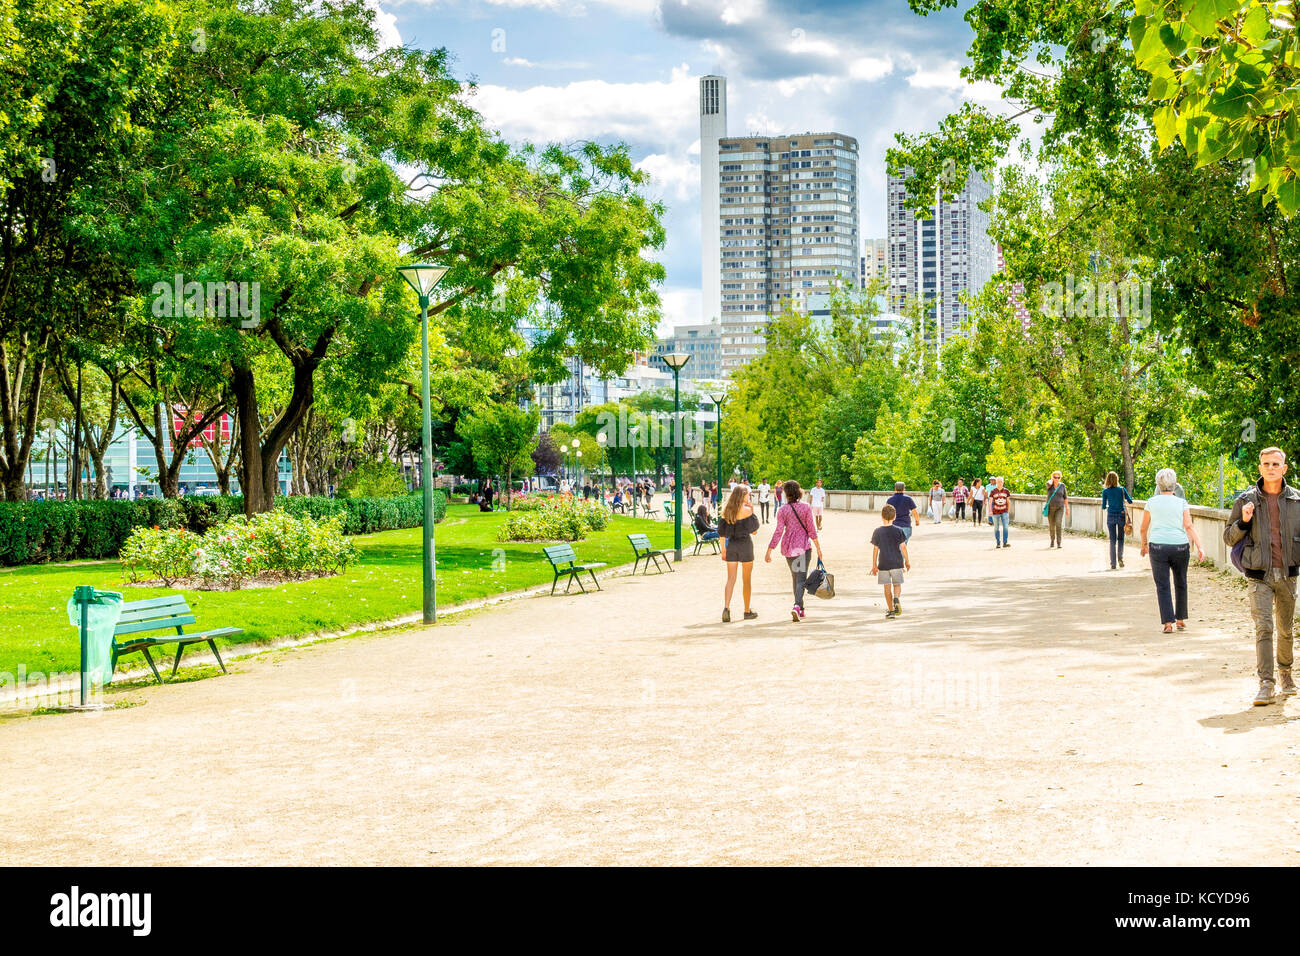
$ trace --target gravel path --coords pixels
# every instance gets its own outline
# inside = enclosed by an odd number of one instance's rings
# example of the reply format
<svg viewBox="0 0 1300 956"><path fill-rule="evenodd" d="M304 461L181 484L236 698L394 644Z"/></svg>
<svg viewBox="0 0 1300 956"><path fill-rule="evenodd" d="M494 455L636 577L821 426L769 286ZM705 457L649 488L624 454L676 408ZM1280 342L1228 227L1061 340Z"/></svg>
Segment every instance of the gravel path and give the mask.
<svg viewBox="0 0 1300 956"><path fill-rule="evenodd" d="M1189 631L1161 634L1147 562L1131 552L1128 571L1105 571L1105 542L1068 536L1064 550L1048 551L1046 533L1014 528L1010 551L994 551L988 528L924 524L916 533L902 619L886 622L880 588L869 579L871 515L829 513L822 541L841 593L833 601L810 600L807 620L793 624L785 562L755 566L757 621L720 624L722 566L716 557L689 557L676 574L610 580L601 594L526 598L500 608L453 616L435 628L363 636L237 661L230 676L131 692L145 705L101 713L0 720L0 864L765 863L1248 864L1300 862L1300 842L1284 824L1300 801L1294 703L1253 709L1253 647L1244 593L1194 568Z"/></svg>

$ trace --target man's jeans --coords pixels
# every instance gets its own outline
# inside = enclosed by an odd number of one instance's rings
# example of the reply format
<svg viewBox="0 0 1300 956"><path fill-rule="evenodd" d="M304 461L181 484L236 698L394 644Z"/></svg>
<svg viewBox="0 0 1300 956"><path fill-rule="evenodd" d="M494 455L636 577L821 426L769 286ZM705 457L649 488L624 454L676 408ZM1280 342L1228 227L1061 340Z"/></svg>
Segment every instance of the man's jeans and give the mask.
<svg viewBox="0 0 1300 956"><path fill-rule="evenodd" d="M1005 513L992 515L993 523L995 534L995 542L1005 545L1007 542L1009 530L1009 512Z"/></svg>
<svg viewBox="0 0 1300 956"><path fill-rule="evenodd" d="M1190 557L1190 545L1150 543L1149 548L1149 558L1156 589L1162 624L1171 624L1178 620L1187 620L1187 573ZM1171 572L1173 579L1173 593L1171 597L1170 578Z"/></svg>
<svg viewBox="0 0 1300 956"><path fill-rule="evenodd" d="M1262 580L1248 579L1248 591L1256 635L1257 661L1257 672L1260 682L1272 684L1274 680L1273 639L1276 621L1277 645L1277 664L1283 668L1291 668L1293 660L1293 625L1297 588L1297 577L1286 575L1285 569L1271 568Z"/></svg>
<svg viewBox="0 0 1300 956"><path fill-rule="evenodd" d="M1109 542L1110 565L1112 569L1116 568L1117 558L1122 561L1125 536L1125 529L1127 522L1127 515L1124 511L1117 514L1108 512L1106 517Z"/></svg>

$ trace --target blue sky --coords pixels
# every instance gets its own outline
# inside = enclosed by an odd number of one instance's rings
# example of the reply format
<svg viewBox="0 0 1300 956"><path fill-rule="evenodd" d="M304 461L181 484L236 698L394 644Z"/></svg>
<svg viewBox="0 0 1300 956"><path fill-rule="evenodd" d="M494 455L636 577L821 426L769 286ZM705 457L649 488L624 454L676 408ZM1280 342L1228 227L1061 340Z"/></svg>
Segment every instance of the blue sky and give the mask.
<svg viewBox="0 0 1300 956"><path fill-rule="evenodd" d="M929 130L967 99L996 108L999 94L986 84L968 85L957 75L972 33L960 14L970 3L921 18L902 0L459 0L370 0L390 41L426 48L447 47L457 77L479 84L470 103L510 142L626 141L636 163L654 177L650 194L666 203L667 243L660 255L666 269L663 333L673 325L700 321L700 250L698 77L713 72L727 77L729 133L735 135L835 130L859 139L859 184L863 239L885 235L885 153L896 133Z"/></svg>

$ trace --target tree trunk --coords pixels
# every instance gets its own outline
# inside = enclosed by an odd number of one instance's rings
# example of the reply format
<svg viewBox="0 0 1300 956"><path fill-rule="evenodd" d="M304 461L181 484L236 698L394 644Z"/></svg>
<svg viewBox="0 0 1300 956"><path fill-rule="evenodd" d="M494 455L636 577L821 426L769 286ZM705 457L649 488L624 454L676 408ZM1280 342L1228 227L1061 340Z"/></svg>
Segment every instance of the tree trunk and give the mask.
<svg viewBox="0 0 1300 956"><path fill-rule="evenodd" d="M278 457L314 402L313 374L318 361L307 360L295 363L293 389L288 404L263 437L254 377L251 368L234 367L232 384L239 421L241 457L241 487L244 492L245 514L249 516L272 510L278 490Z"/></svg>
<svg viewBox="0 0 1300 956"><path fill-rule="evenodd" d="M1130 434L1127 424L1121 424L1118 429L1120 441L1121 454L1124 471L1126 488L1132 494L1135 482L1135 473Z"/></svg>

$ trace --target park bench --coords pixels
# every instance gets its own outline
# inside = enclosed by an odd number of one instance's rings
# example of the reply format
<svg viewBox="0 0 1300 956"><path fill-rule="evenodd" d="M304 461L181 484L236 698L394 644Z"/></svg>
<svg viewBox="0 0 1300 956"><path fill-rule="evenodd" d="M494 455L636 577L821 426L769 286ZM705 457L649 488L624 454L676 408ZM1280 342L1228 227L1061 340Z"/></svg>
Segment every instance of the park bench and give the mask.
<svg viewBox="0 0 1300 956"><path fill-rule="evenodd" d="M694 546L693 555L699 555L703 547L706 543L712 545L713 554L720 554L720 546L718 537L711 538L706 540L702 538L695 527L694 522L692 522L687 525L694 537Z"/></svg>
<svg viewBox="0 0 1300 956"><path fill-rule="evenodd" d="M111 663L114 671L119 658L137 652L143 653L156 680L163 683L150 652L150 648L173 643L177 645L171 676L175 676L184 648L193 643L207 643L224 673L227 672L214 641L215 637L243 633L241 628L225 627L199 632L186 633L183 626L196 624L196 620L184 597L180 594L167 597L123 603L120 619L114 629ZM174 634L147 636L153 632L174 630Z"/></svg>
<svg viewBox="0 0 1300 956"><path fill-rule="evenodd" d="M672 501L664 501L663 510L665 520L671 523L674 519L674 512L673 510L674 506Z"/></svg>
<svg viewBox="0 0 1300 956"><path fill-rule="evenodd" d="M641 516L648 518L657 518L659 514L658 509L653 504L653 499L648 503L641 506Z"/></svg>
<svg viewBox="0 0 1300 956"><path fill-rule="evenodd" d="M555 573L551 594L553 595L560 576L568 574L569 578L566 584L566 593L568 593L572 583L576 580L584 594L586 592L580 575L583 571L589 573L598 591L602 590L594 574L594 569L606 567L606 563L576 564L576 556L571 544L566 544L544 547L544 553L551 564Z"/></svg>
<svg viewBox="0 0 1300 956"><path fill-rule="evenodd" d="M634 574L637 573L637 567L641 561L645 560L645 567L643 573L647 572L652 560L657 568L661 574L664 566L671 571L676 571L667 557L671 549L656 549L652 547L647 533L627 534L627 536L636 557L634 564Z"/></svg>

